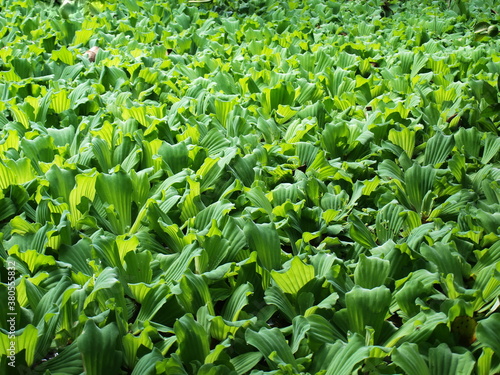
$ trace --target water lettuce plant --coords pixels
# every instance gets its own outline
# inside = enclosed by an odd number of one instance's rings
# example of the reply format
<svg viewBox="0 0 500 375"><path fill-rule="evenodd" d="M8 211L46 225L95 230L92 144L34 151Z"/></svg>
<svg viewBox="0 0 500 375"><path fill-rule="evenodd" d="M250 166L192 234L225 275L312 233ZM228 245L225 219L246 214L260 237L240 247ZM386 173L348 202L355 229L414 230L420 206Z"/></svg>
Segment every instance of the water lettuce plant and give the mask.
<svg viewBox="0 0 500 375"><path fill-rule="evenodd" d="M332 375L369 374L493 375L500 372L500 213L500 74L499 5L495 0L407 1L387 0L269 1L77 0L64 3L4 0L0 7L0 311L0 365L2 373L86 375L221 374L303 374ZM15 293L15 308L6 302Z"/></svg>

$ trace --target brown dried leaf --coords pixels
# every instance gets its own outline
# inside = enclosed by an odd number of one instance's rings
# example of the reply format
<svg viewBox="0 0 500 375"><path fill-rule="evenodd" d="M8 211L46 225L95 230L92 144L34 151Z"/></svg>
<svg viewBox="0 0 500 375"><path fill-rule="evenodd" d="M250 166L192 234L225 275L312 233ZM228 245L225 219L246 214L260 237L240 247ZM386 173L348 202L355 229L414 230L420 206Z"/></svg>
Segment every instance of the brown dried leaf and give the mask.
<svg viewBox="0 0 500 375"><path fill-rule="evenodd" d="M99 47L95 46L93 47L84 53L84 55L86 55L90 62L95 62L96 55L99 49Z"/></svg>

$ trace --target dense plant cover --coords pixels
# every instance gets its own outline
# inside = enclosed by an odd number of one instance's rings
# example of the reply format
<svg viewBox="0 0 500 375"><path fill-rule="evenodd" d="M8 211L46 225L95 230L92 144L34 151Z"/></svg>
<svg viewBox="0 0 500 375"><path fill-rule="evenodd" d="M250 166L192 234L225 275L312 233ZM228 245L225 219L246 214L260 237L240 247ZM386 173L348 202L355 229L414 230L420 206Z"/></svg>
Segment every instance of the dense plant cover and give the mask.
<svg viewBox="0 0 500 375"><path fill-rule="evenodd" d="M405 1L219 1L195 3L169 0L90 1L60 5L46 2L2 0L0 18L0 226L1 230L0 347L2 373L71 374L326 374L488 375L500 372L500 204L500 80L500 41L497 37L500 7L495 0ZM15 263L16 367L9 366L8 271Z"/></svg>

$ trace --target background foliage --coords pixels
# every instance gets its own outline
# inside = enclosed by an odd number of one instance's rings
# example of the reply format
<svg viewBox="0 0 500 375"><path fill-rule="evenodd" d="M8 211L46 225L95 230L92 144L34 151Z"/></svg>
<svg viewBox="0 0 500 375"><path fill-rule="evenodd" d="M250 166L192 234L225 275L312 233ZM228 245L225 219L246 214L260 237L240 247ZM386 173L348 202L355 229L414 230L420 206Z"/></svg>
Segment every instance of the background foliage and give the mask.
<svg viewBox="0 0 500 375"><path fill-rule="evenodd" d="M330 374L494 374L500 372L500 315L498 311L500 288L500 138L498 3L492 0L410 1L244 1L197 3L170 1L90 1L64 4L3 0L0 7L0 209L2 280L7 280L6 263L17 263L17 293L16 370L7 367L8 327L6 319L0 320L0 366L11 373L58 374ZM0 300L7 301L7 283L1 283ZM7 305L0 303L1 316L6 316Z"/></svg>

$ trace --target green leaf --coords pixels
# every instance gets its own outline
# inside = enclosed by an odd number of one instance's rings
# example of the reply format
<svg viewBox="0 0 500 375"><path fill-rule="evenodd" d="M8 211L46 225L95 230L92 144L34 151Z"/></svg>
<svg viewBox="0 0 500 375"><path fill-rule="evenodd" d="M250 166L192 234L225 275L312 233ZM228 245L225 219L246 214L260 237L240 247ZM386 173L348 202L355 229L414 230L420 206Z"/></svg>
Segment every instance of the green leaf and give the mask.
<svg viewBox="0 0 500 375"><path fill-rule="evenodd" d="M432 247L425 244L425 243L420 247L420 251L423 257L431 263L431 267L436 268L444 276L445 276L451 273L454 277L454 281L460 285L463 285L462 258L459 253L454 250L450 245L447 245L437 241Z"/></svg>
<svg viewBox="0 0 500 375"><path fill-rule="evenodd" d="M404 209L401 205L390 202L381 209L378 212L376 216L376 222L375 226L377 238L379 239L379 243L385 243L390 240L396 241L400 237L400 232L403 227L405 220L403 215Z"/></svg>
<svg viewBox="0 0 500 375"><path fill-rule="evenodd" d="M38 331L36 327L30 324L27 325L27 326L18 331L16 331L14 340L15 344L14 346L14 350L16 354L24 350L25 350L25 356L26 364L29 366L33 365L35 358L35 352L38 340ZM7 333L0 332L0 355L3 357L9 357L11 354L11 344L12 340ZM9 319L16 319L11 316Z"/></svg>
<svg viewBox="0 0 500 375"><path fill-rule="evenodd" d="M427 142L425 150L425 155L424 164L429 165L434 165L442 163L447 160L448 156L453 148L455 143L453 136L449 135L445 135L439 131L431 138Z"/></svg>
<svg viewBox="0 0 500 375"><path fill-rule="evenodd" d="M362 361L370 357L370 347L366 346L363 337L358 334L353 334L347 344L340 341L335 342L330 351L330 355L331 361L327 368L325 375L351 375L360 365Z"/></svg>
<svg viewBox="0 0 500 375"><path fill-rule="evenodd" d="M82 358L82 354L81 354L77 344L78 340L67 346L56 356L52 358L45 362L42 362L40 365L36 366L36 372L45 374L49 370L51 374L55 374L80 375L84 371Z"/></svg>
<svg viewBox="0 0 500 375"><path fill-rule="evenodd" d="M96 189L97 193L102 200L106 207L106 211L113 230L117 234L122 234L126 233L127 229L131 224L132 183L129 175L121 169L118 169L115 173L109 174L101 174L97 176Z"/></svg>
<svg viewBox="0 0 500 375"><path fill-rule="evenodd" d="M347 142L350 134L347 124L343 122L332 124L327 124L323 132L322 141L326 150L328 151L333 158L338 157L342 155L346 147Z"/></svg>
<svg viewBox="0 0 500 375"><path fill-rule="evenodd" d="M269 218L272 222L274 219L273 208L269 200L265 195L260 187L256 186L246 192L246 195L251 202L257 207L263 209L269 216Z"/></svg>
<svg viewBox="0 0 500 375"><path fill-rule="evenodd" d="M131 368L136 364L137 360L138 351L141 347L151 349L153 349L153 343L149 335L153 335L158 332L151 326L147 325L142 331L139 336L134 336L131 332L122 337L122 341L124 354L124 360L127 366Z"/></svg>
<svg viewBox="0 0 500 375"><path fill-rule="evenodd" d="M314 278L314 266L303 263L301 259L297 256L291 259L290 267L286 271L282 271L278 272L273 270L270 274L278 286L286 293L296 295L301 288Z"/></svg>
<svg viewBox="0 0 500 375"><path fill-rule="evenodd" d="M273 353L275 353L282 362L292 365L294 369L297 369L297 364L295 359L289 346L288 346L284 336L280 330L276 328L269 329L265 328L261 328L258 332L253 331L249 328L245 333L245 337L247 342L258 349L262 354L271 368L276 369L278 368L278 364L273 359Z"/></svg>
<svg viewBox="0 0 500 375"><path fill-rule="evenodd" d="M153 258L150 252L148 251L139 252L135 251L129 251L125 256L125 269L127 273L127 281L131 283L140 283L138 282L150 283L152 280L152 270L150 264Z"/></svg>
<svg viewBox="0 0 500 375"><path fill-rule="evenodd" d="M352 239L364 247L370 249L376 247L377 245L372 234L363 222L354 214L348 216L351 223L351 225L349 230L349 234Z"/></svg>
<svg viewBox="0 0 500 375"><path fill-rule="evenodd" d="M55 154L54 149L53 139L50 137L41 135L32 140L25 139L24 137L21 141L21 147L24 154L33 162L52 162ZM39 166L35 164L32 164L36 170ZM22 160L18 160L16 164L20 162Z"/></svg>
<svg viewBox="0 0 500 375"><path fill-rule="evenodd" d="M87 375L102 375L114 373L120 365L122 358L122 352L117 350L117 340L119 333L118 328L115 323L108 324L101 329L95 324L94 320L90 319L86 322L82 332L77 341L77 345L83 359L84 370Z"/></svg>
<svg viewBox="0 0 500 375"><path fill-rule="evenodd" d="M185 221L191 218L195 217L205 208L206 208L201 199L201 187L200 182L194 180L188 176L187 180L189 187L185 192L180 204L181 208L181 219Z"/></svg>
<svg viewBox="0 0 500 375"><path fill-rule="evenodd" d="M231 359L231 363L234 365L235 370L238 374L242 374L246 373L254 368L262 358L262 354L259 352L249 352L237 356Z"/></svg>
<svg viewBox="0 0 500 375"><path fill-rule="evenodd" d="M237 321L240 314L245 306L248 305L248 297L253 294L253 287L251 283L243 284L236 288L224 307L221 315L225 319L232 322Z"/></svg>
<svg viewBox="0 0 500 375"><path fill-rule="evenodd" d="M97 232L94 239L93 243L93 247L97 253L103 264L107 268L106 273L111 267L115 267L120 270L123 270L122 262L117 244L115 238L112 234L108 233Z"/></svg>
<svg viewBox="0 0 500 375"><path fill-rule="evenodd" d="M74 63L74 58L75 58L72 52L68 50L64 45L60 50L53 51L52 54L52 59L55 60L59 60L64 63L68 65L73 65Z"/></svg>
<svg viewBox="0 0 500 375"><path fill-rule="evenodd" d="M61 113L69 109L71 105L71 102L68 96L68 94L66 90L62 90L58 92L53 94L52 94L51 98L50 107L51 108L57 113Z"/></svg>
<svg viewBox="0 0 500 375"><path fill-rule="evenodd" d="M155 347L151 352L145 355L137 362L131 375L156 375L156 363L161 362L164 358L160 351Z"/></svg>
<svg viewBox="0 0 500 375"><path fill-rule="evenodd" d="M407 198L417 213L422 213L424 197L428 192L432 190L436 176L436 170L431 166L422 167L418 164L415 164L405 172L404 177L406 188Z"/></svg>
<svg viewBox="0 0 500 375"><path fill-rule="evenodd" d="M500 351L500 313L495 313L487 318L479 321L476 330L476 335L479 342L484 345L491 348L495 352L497 356Z"/></svg>
<svg viewBox="0 0 500 375"><path fill-rule="evenodd" d="M290 301L281 289L275 286L273 286L266 289L264 299L266 302L268 304L276 306L288 319L291 322L296 315L297 317L297 311Z"/></svg>
<svg viewBox="0 0 500 375"><path fill-rule="evenodd" d="M70 192L74 188L75 184L74 172L69 170L59 168L57 165L53 165L46 174L46 177L49 182L50 191L52 196L56 199L60 197L64 199L65 202L69 202Z"/></svg>
<svg viewBox="0 0 500 375"><path fill-rule="evenodd" d="M210 349L209 335L208 334L201 324L194 320L193 315L188 313L177 320L174 326L174 330L177 337L178 345L178 353L183 362L187 364L192 364L196 361L201 364L205 362L205 358L209 355Z"/></svg>
<svg viewBox="0 0 500 375"><path fill-rule="evenodd" d="M234 204L228 201L224 200L219 201L214 203L200 211L195 217L194 224L197 229L204 230L211 224L211 226L218 225L222 226L223 218L227 217L229 212L234 208Z"/></svg>
<svg viewBox="0 0 500 375"><path fill-rule="evenodd" d="M295 93L293 88L290 84L282 83L278 83L277 85L271 88L267 88L263 89L260 98L261 104L265 114L270 114L272 110L277 110L280 105L292 105L295 97Z"/></svg>
<svg viewBox="0 0 500 375"><path fill-rule="evenodd" d="M237 98L227 97L229 98L219 98L215 99L214 103L215 109L215 113L216 117L224 128L227 128L227 121L229 117L230 112L232 111L235 106L237 102Z"/></svg>
<svg viewBox="0 0 500 375"><path fill-rule="evenodd" d="M431 374L455 375L453 374L462 375L471 375L475 366L475 359L471 352L467 351L460 353L453 353L445 342L436 347L429 349L429 369Z"/></svg>
<svg viewBox="0 0 500 375"><path fill-rule="evenodd" d="M419 354L418 345L411 343L403 343L400 347L396 348L392 356L394 363L401 367L407 375L431 375L431 373L423 355Z"/></svg>
<svg viewBox="0 0 500 375"><path fill-rule="evenodd" d="M385 286L381 286L371 289L367 289L356 286L349 292L345 296L349 325L350 329L354 332L364 335L367 326L372 327L375 331L375 343L380 336L382 325L388 312L391 301L391 294L389 289Z"/></svg>
<svg viewBox="0 0 500 375"><path fill-rule="evenodd" d="M481 133L474 127L466 129L461 127L454 135L456 146L458 150L468 156L477 158L479 155L481 143Z"/></svg>
<svg viewBox="0 0 500 375"><path fill-rule="evenodd" d="M486 138L485 143L483 155L481 159L481 164L486 164L490 162L495 156L498 156L498 152L500 149L500 140L497 135L492 134L488 134Z"/></svg>
<svg viewBox="0 0 500 375"><path fill-rule="evenodd" d="M97 175L94 173L91 174L79 174L75 176L76 186L74 186L69 195L70 214L69 217L70 220L75 227L78 222L78 220L82 218L82 214L86 213L81 205L85 197L90 201L93 201L96 193L95 187L97 179ZM81 209L78 207L82 207Z"/></svg>
<svg viewBox="0 0 500 375"><path fill-rule="evenodd" d="M237 375L237 373L233 371L228 367L225 365L217 365L210 363L209 364L205 364L201 367L197 373L197 375Z"/></svg>
<svg viewBox="0 0 500 375"><path fill-rule="evenodd" d="M44 266L56 265L56 262L53 256L44 255L39 253L39 251L35 250L29 250L22 252L20 251L17 245L10 249L9 255L14 256L25 263L28 267L29 271L33 273L39 269Z"/></svg>
<svg viewBox="0 0 500 375"><path fill-rule="evenodd" d="M124 296L123 286L118 279L118 272L116 268L106 267L99 275L96 279L93 290L87 297L84 303L84 307L86 307L90 304L95 301L97 302L101 311L105 311L109 309L109 304L108 300L113 299L115 305L120 309L121 317L126 322L126 304Z"/></svg>
<svg viewBox="0 0 500 375"><path fill-rule="evenodd" d="M388 138L391 142L400 147L404 150L409 158L412 158L415 145L415 131L410 130L410 129L405 127L400 131L394 130L396 129L391 129L389 132Z"/></svg>
<svg viewBox="0 0 500 375"><path fill-rule="evenodd" d="M354 273L354 280L355 284L363 288L371 289L385 284L386 278L389 276L391 263L387 260L374 257L368 257L361 253L359 261Z"/></svg>
<svg viewBox="0 0 500 375"><path fill-rule="evenodd" d="M387 347L392 347L397 343L409 342L418 343L425 341L439 324L448 324L448 318L444 313L440 312L437 313L431 310L427 310L419 313L407 321L395 332L388 338L384 344Z"/></svg>
<svg viewBox="0 0 500 375"><path fill-rule="evenodd" d="M306 337L307 332L310 330L311 326L307 319L302 316L298 316L293 319L292 324L293 331L291 349L292 353L296 353L299 348L301 343Z"/></svg>
<svg viewBox="0 0 500 375"><path fill-rule="evenodd" d="M426 64L429 58L424 54L420 51L418 53L414 53L413 56L413 63L410 75L411 78L414 78L421 70Z"/></svg>
<svg viewBox="0 0 500 375"><path fill-rule="evenodd" d="M484 347L482 353L477 362L477 375L490 375L491 373L491 364L494 353L492 349L488 347Z"/></svg>
<svg viewBox="0 0 500 375"><path fill-rule="evenodd" d="M104 66L100 78L100 82L103 86L109 89L113 89L111 88L117 89L121 87L126 81L127 83L128 78L124 70L120 68L113 66L107 67L109 66Z"/></svg>
<svg viewBox="0 0 500 375"><path fill-rule="evenodd" d="M167 285L159 283L151 287L146 287L146 294L143 299L138 296L135 296L138 302L142 304L137 317L136 321L143 322L151 320L161 307L167 302L166 298L169 291L169 289Z"/></svg>
<svg viewBox="0 0 500 375"><path fill-rule="evenodd" d="M172 291L176 296L180 304L186 312L188 312L195 315L199 308L206 305L210 314L215 315L212 300L208 286L202 276L193 274L191 270L187 270L184 276L176 287Z"/></svg>
<svg viewBox="0 0 500 375"><path fill-rule="evenodd" d="M202 241L200 241L202 246L206 252L208 259L207 270L213 270L222 264L223 260L227 258L229 253L230 245L229 241L219 236L214 235L214 236L207 237Z"/></svg>
<svg viewBox="0 0 500 375"><path fill-rule="evenodd" d="M158 153L162 158L164 162L168 165L173 174L178 173L189 166L188 150L186 145L183 141L175 145L171 145L163 142L158 151Z"/></svg>
<svg viewBox="0 0 500 375"><path fill-rule="evenodd" d="M163 276L165 281L168 285L172 285L174 282L178 282L187 269L194 258L200 255L200 250L195 244L191 244L184 247L179 255L169 256L168 258L164 258L165 262L160 261L162 270L165 272Z"/></svg>
<svg viewBox="0 0 500 375"><path fill-rule="evenodd" d="M250 249L257 252L257 258L260 266L269 271L281 268L281 248L278 234L273 224L256 224L249 220L244 226L244 230Z"/></svg>
<svg viewBox="0 0 500 375"><path fill-rule="evenodd" d="M343 69L339 65L333 72L332 69L327 69L328 84L327 88L329 92L332 97L338 96L340 97L343 93L353 91L355 84L355 80L348 78L350 71Z"/></svg>

